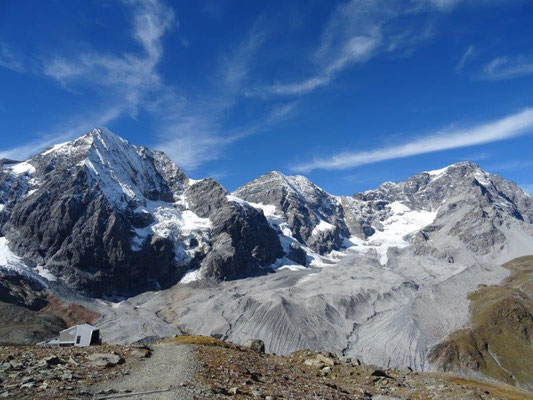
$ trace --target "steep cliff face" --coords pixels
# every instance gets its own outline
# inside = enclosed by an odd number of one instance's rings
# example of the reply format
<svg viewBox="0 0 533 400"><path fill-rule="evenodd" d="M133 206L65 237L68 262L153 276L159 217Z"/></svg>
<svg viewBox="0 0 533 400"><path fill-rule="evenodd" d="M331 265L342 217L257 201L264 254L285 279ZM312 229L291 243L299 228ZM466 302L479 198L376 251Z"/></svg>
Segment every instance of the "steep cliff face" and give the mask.
<svg viewBox="0 0 533 400"><path fill-rule="evenodd" d="M224 214L194 212L188 205L187 193L202 199L203 207L217 207L217 197L209 196L213 189L206 184L193 182L163 153L132 145L103 128L98 128L73 141L54 146L24 162L5 165L0 176L0 228L10 251L22 258L29 268L36 267L46 270L69 286L95 295L121 292L125 294L166 286L176 282L190 269L198 268L206 256L215 248L218 255L212 254L201 269L202 277L216 279L231 279L261 272L280 255L280 243L262 215L238 204L225 208ZM244 229L247 240L245 246L233 246L239 241L235 232ZM254 228L256 235L249 235L245 228ZM226 195L225 190L218 186L218 193ZM223 241L224 234L233 239ZM234 253L231 257L220 254Z"/></svg>
<svg viewBox="0 0 533 400"><path fill-rule="evenodd" d="M286 176L278 172L271 172L261 176L231 193L236 197L248 202L272 217L271 222L282 235L294 239L301 244L322 255L345 248L344 240L350 235L344 219L343 209L337 198L329 194L302 176Z"/></svg>
<svg viewBox="0 0 533 400"><path fill-rule="evenodd" d="M186 193L190 208L200 217L209 219L212 224L212 249L202 261L200 271L206 276L218 279L230 279L248 277L262 273L270 265L283 255L282 249L275 231L270 227L262 212L250 206L241 204L227 199L228 194L217 182L211 179L207 179L197 183L189 188Z"/></svg>

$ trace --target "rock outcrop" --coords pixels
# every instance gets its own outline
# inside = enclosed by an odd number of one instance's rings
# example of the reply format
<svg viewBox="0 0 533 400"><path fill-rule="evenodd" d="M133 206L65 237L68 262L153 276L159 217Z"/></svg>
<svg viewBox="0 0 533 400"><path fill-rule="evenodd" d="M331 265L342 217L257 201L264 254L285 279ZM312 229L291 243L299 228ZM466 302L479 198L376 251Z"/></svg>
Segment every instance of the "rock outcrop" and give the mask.
<svg viewBox="0 0 533 400"><path fill-rule="evenodd" d="M73 141L54 146L24 162L7 164L0 172L0 234L7 240L9 249L31 269L40 266L68 286L92 295L113 294L130 294L152 288L167 287L176 282L190 269L199 268L201 277L218 280L231 279L267 272L269 267L281 253L279 241L262 214L252 208L227 201L225 190L214 181L193 182L163 153L132 145L104 128L98 128Z"/></svg>
<svg viewBox="0 0 533 400"><path fill-rule="evenodd" d="M343 209L338 200L302 176L286 176L278 172L270 172L237 189L233 195L255 205L271 216L272 224L277 228L279 232L295 239L299 242L320 254L326 254L332 251L344 248L344 239L350 235L344 219ZM282 220L275 219L277 213ZM284 232L284 227L289 229ZM268 206L273 207L270 211Z"/></svg>

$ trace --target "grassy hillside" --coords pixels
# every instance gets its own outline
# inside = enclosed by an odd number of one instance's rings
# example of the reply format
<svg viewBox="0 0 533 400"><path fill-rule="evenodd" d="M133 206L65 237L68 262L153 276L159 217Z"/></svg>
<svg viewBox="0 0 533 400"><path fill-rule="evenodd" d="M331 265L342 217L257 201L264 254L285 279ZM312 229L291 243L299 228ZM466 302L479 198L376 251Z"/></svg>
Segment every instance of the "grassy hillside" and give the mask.
<svg viewBox="0 0 533 400"><path fill-rule="evenodd" d="M533 255L512 260L502 266L511 271L510 275L501 284L481 287L470 295L471 306L472 326L454 333L444 341L430 350L429 360L445 371L475 372L522 388L533 389Z"/></svg>

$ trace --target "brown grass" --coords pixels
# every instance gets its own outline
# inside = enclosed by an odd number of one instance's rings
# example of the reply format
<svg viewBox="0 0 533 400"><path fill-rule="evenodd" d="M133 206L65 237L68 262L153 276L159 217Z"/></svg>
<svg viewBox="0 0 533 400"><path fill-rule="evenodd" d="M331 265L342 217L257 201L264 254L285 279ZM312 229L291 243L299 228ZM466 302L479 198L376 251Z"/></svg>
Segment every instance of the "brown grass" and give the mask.
<svg viewBox="0 0 533 400"><path fill-rule="evenodd" d="M179 344L186 344L202 346L210 346L226 348L237 349L238 347L237 345L207 336L197 335L183 335L185 336L180 336L166 340L166 342L173 342Z"/></svg>
<svg viewBox="0 0 533 400"><path fill-rule="evenodd" d="M533 389L533 310L533 256L519 257L503 265L512 272L500 285L483 286L469 296L472 319L472 327L454 332L442 343L436 346L430 351L429 358L448 371L460 370L467 372L474 370L500 381Z"/></svg>
<svg viewBox="0 0 533 400"><path fill-rule="evenodd" d="M495 383L483 382L471 380L467 378L461 377L456 377L452 376L447 378L451 382L473 389L480 389L486 391L488 391L491 395L496 396L510 400L522 400L533 399L533 395L529 392L526 392L509 385L502 383Z"/></svg>

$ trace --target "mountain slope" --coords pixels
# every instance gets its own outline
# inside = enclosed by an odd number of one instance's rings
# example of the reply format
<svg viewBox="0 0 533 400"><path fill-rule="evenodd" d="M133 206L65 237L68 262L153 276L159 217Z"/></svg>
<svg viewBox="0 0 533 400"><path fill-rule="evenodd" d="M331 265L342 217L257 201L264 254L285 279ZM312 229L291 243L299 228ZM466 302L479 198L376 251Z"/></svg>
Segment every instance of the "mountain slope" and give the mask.
<svg viewBox="0 0 533 400"><path fill-rule="evenodd" d="M168 335L185 332L215 335L239 343L253 336L264 340L268 351L284 354L303 348L333 351L379 365L427 370L439 367L440 356L428 358L428 351L471 322L468 296L483 285L497 285L510 274L501 264L521 255L533 254L533 198L508 181L465 161L435 171L423 172L399 183L386 182L376 189L348 196L332 196L304 177L267 173L229 194L214 179L192 181L162 153L132 145L100 127L73 141L55 146L23 162L7 162L0 171L0 266L11 274L19 274L57 293L67 293L82 305L102 315L99 325L105 340L128 343L150 335ZM95 296L145 292L123 301L84 298L63 290L65 286ZM159 291L155 297L148 289Z"/></svg>
<svg viewBox="0 0 533 400"><path fill-rule="evenodd" d="M366 231L352 230L345 251L324 254L331 260L329 264L311 263L308 268L295 271L281 271L274 275L248 280L225 283L215 289L189 291L179 288L170 290L160 306L161 313L169 321L178 321L184 331L206 334L219 334L231 341L239 342L250 336L264 339L268 351L284 354L302 348L333 351L359 357L365 362L396 367L408 366L418 370L431 369L427 356L428 350L452 332L469 323L468 295L480 284L496 284L507 276L508 271L500 266L502 262L514 257L533 253L533 236L531 214L531 197L512 183L488 173L471 163L458 163L441 170L417 174L405 182L384 184L380 188L349 197L335 198L344 210L345 226L349 226L349 217L366 227ZM279 189L281 177L266 179L265 187L253 181L252 188L238 190L232 194L267 212L270 223L279 225L282 236L293 238L293 227L289 223L292 203L298 211L299 203L285 199L290 189ZM308 254L311 250L302 238L300 243ZM306 207L317 213L307 202Z"/></svg>
<svg viewBox="0 0 533 400"><path fill-rule="evenodd" d="M512 384L531 390L533 386L532 380L533 370L533 257L523 257L507 263L503 266L511 270L511 275L498 285L482 287L470 295L472 326L454 333L430 350L428 357L439 370L478 375L482 374Z"/></svg>
<svg viewBox="0 0 533 400"><path fill-rule="evenodd" d="M98 128L73 141L54 146L24 162L6 165L0 173L0 232L8 243L9 250L29 261L28 271L37 266L39 271L46 271L71 287L93 294L130 293L177 282L188 270L200 268L198 275L215 279L232 279L263 271L281 255L280 244L261 213L239 204L226 202L225 212L213 225L209 213L197 214L188 206L189 197L202 198L207 205L218 201L206 195L212 188L207 184L192 181L163 153L132 145L104 128ZM233 233L245 228L248 242L243 248L239 237ZM209 255L214 248L219 256ZM253 241L258 237L263 238L259 244Z"/></svg>

